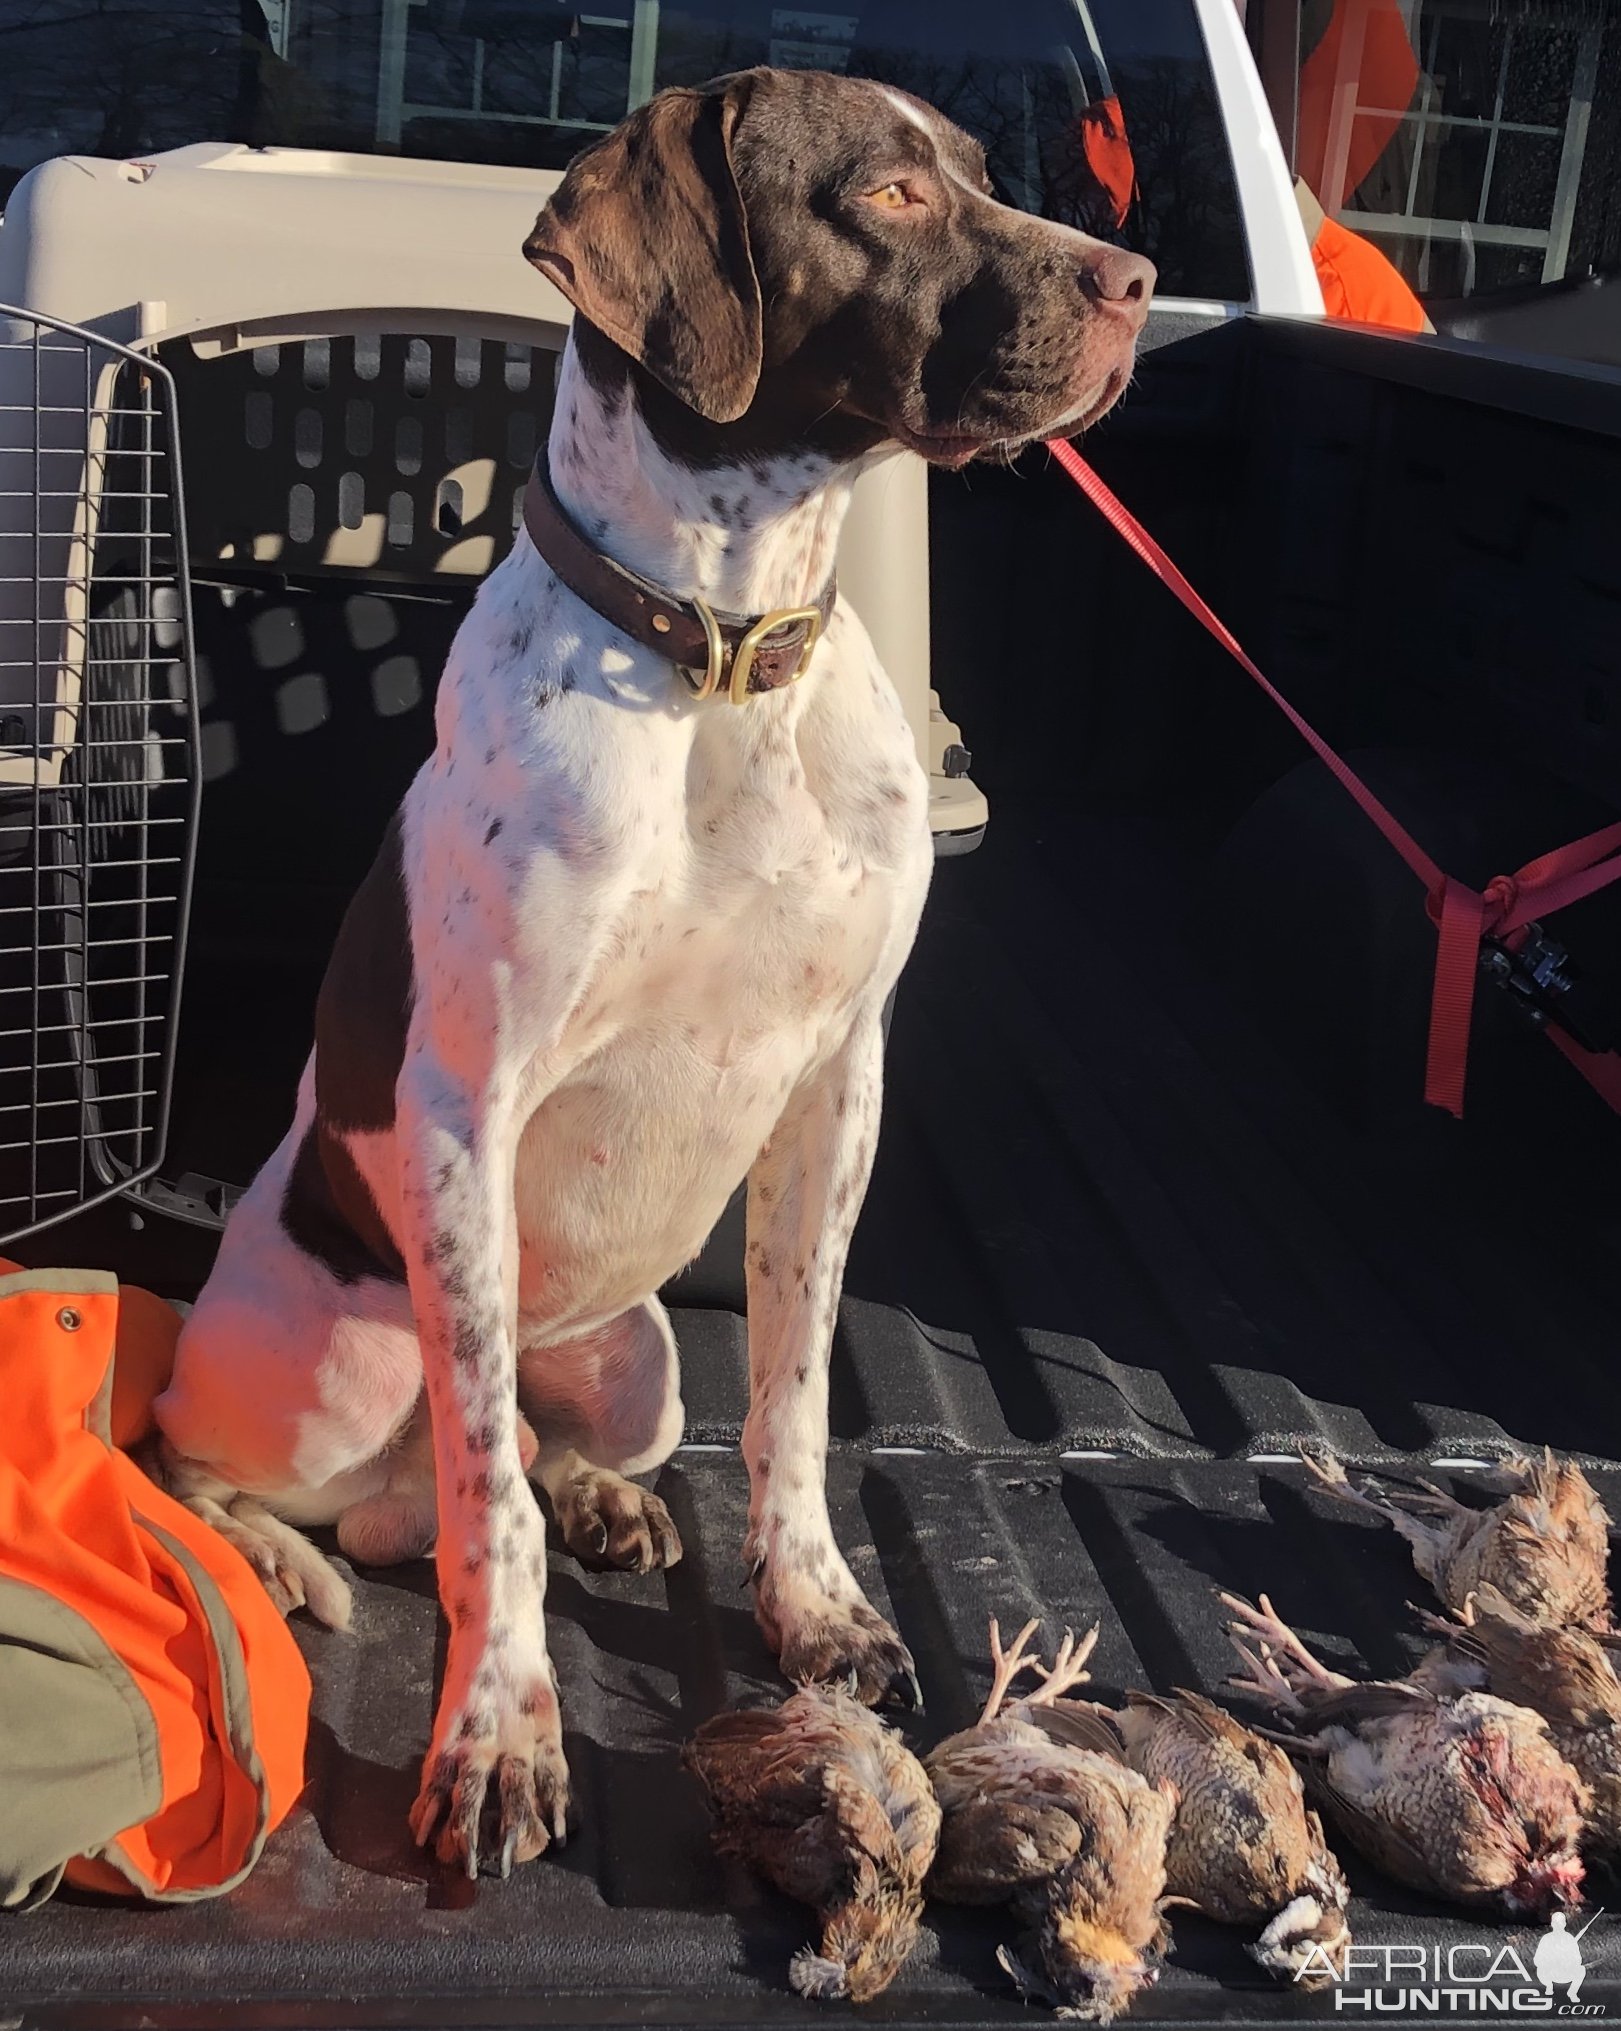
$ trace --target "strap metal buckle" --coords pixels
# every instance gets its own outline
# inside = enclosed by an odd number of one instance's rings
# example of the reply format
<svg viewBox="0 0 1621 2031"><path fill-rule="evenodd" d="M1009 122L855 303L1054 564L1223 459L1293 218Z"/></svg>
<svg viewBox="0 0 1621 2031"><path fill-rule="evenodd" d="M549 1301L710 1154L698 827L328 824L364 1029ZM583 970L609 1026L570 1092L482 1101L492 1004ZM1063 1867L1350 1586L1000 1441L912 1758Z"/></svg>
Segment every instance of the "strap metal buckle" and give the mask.
<svg viewBox="0 0 1621 2031"><path fill-rule="evenodd" d="M700 680L691 669L683 667L684 673L692 686L695 699L704 700L713 696L719 687L725 671L726 649L715 614L703 600L694 596L690 602L696 611L705 632L707 655L707 669Z"/></svg>
<svg viewBox="0 0 1621 2031"><path fill-rule="evenodd" d="M733 656L728 679L726 646L714 613L703 600L695 596L688 601L698 615L705 634L708 664L701 676L689 668L683 668L696 700L705 700L717 694L726 679L729 698L734 705L744 704L750 695L749 682L757 655L769 636L784 627L803 622L807 631L797 666L787 682L797 681L805 672L822 632L821 609L811 606L773 610L760 618L742 637Z"/></svg>
<svg viewBox="0 0 1621 2031"><path fill-rule="evenodd" d="M797 667L786 682L794 682L804 674L821 633L821 613L816 606L775 610L765 615L750 628L739 643L733 661L730 684L730 698L735 705L742 705L749 695L748 685L757 653L766 638L780 628L801 622L806 624L806 636Z"/></svg>
<svg viewBox="0 0 1621 2031"><path fill-rule="evenodd" d="M1549 935L1539 921L1529 923L1520 942L1513 948L1492 937L1484 940L1479 959L1480 972L1506 991L1512 1005L1535 1027L1544 1028L1552 1021L1588 1051L1601 1052L1615 1048L1621 1029L1599 990L1584 979L1563 945Z"/></svg>

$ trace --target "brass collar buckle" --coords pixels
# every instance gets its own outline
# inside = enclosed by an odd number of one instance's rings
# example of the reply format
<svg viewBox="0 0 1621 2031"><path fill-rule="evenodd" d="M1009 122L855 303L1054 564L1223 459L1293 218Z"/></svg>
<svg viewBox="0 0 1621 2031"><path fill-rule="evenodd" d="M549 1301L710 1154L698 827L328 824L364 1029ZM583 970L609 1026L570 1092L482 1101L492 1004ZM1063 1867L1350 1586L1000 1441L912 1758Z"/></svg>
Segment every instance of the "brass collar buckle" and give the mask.
<svg viewBox="0 0 1621 2031"><path fill-rule="evenodd" d="M822 631L822 614L817 606L772 610L755 622L741 638L732 657L727 692L733 705L743 705L750 695L749 684L757 654L770 635L787 626L803 622L806 632L797 667L785 682L793 682L805 674ZM696 699L703 700L716 694L727 677L727 647L714 613L704 601L694 596L690 601L703 626L707 650L707 667L700 680L690 669L686 673Z"/></svg>

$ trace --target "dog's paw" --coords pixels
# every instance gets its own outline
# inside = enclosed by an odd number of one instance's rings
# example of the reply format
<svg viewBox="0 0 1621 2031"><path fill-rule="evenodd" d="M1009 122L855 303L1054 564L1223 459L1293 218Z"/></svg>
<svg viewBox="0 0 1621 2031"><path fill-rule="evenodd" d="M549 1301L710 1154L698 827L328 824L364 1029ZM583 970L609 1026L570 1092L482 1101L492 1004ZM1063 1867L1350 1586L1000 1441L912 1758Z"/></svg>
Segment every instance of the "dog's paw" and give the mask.
<svg viewBox="0 0 1621 2031"><path fill-rule="evenodd" d="M921 1712L923 1702L912 1655L895 1630L859 1594L848 1600L825 1596L802 1601L785 1600L782 1591L760 1586L756 1608L764 1632L775 1645L783 1675L795 1682L811 1681L838 1685L869 1706L892 1705Z"/></svg>
<svg viewBox="0 0 1621 2031"><path fill-rule="evenodd" d="M285 1620L306 1604L306 1590L296 1566L284 1559L274 1546L250 1531L229 1531L222 1526L216 1526L227 1540L246 1559L278 1614Z"/></svg>
<svg viewBox="0 0 1621 2031"><path fill-rule="evenodd" d="M892 1705L921 1712L923 1701L911 1653L898 1635L883 1618L863 1602L849 1606L838 1604L829 1615L809 1617L792 1627L778 1654L783 1674L796 1682L805 1680L842 1685L867 1706Z"/></svg>
<svg viewBox="0 0 1621 2031"><path fill-rule="evenodd" d="M508 1876L514 1864L528 1861L566 1840L569 1785L561 1738L561 1723L555 1693L548 1684L500 1711L481 1704L442 1718L436 1742L425 1760L420 1791L409 1821L418 1846L431 1846L439 1861L474 1878L480 1873Z"/></svg>
<svg viewBox="0 0 1621 2031"><path fill-rule="evenodd" d="M658 1496L610 1470L594 1469L577 1476L565 1486L553 1507L568 1550L581 1561L640 1572L675 1566L683 1555L680 1539L667 1507Z"/></svg>
<svg viewBox="0 0 1621 2031"><path fill-rule="evenodd" d="M278 1612L285 1618L303 1606L319 1621L336 1631L350 1628L354 1601L350 1587L329 1560L305 1537L251 1498L239 1495L222 1512L209 1518L221 1535L239 1551L253 1569Z"/></svg>

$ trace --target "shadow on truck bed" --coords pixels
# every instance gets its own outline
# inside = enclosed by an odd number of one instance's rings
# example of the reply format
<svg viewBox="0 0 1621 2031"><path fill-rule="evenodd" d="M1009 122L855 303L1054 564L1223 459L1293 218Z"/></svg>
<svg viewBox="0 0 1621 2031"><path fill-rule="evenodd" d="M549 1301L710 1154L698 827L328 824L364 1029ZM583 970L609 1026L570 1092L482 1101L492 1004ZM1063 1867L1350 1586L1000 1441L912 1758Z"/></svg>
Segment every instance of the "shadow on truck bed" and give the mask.
<svg viewBox="0 0 1621 2031"><path fill-rule="evenodd" d="M1459 1462L1545 1441L1601 1464L1621 1458L1616 1392L1618 1127L1548 1047L1482 993L1465 1124L1419 1106L1431 936L1412 880L1277 720L1038 455L939 486L935 499L936 673L994 810L983 850L942 867L893 1021L884 1141L849 1275L835 1370L834 1520L862 1578L916 1652L932 1738L969 1718L983 1685L985 1617L1102 1626L1096 1684L1217 1687L1226 1665L1211 1585L1266 1590L1333 1658L1388 1671L1417 1652L1403 1605L1418 1588L1398 1543L1303 1494L1299 1469L1273 1459L1307 1440L1363 1461ZM430 1877L404 1831L443 1645L426 1564L366 1579L353 1638L303 1632L318 1688L309 1802L232 1899L152 1914L59 1903L0 1929L0 2000L31 2024L445 2024L810 2021L783 1981L804 1916L714 1862L675 1745L725 1699L775 1683L740 1590L744 1350L734 1222L671 1293L685 1349L690 1443L660 1479L688 1548L669 1576L597 1578L555 1557L547 1610L564 1691L581 1831L564 1855L476 1889ZM1365 771L1442 862L1475 882L1615 816L1621 784L1621 383L1333 332L1245 324L1157 352L1096 460L1289 694ZM268 710L250 636L294 596L254 591L228 607L200 591L199 632L238 772L206 805L172 1158L238 1184L284 1120L330 927L426 734L426 704L379 718L337 600L301 594L299 626L335 706L296 746ZM1018 2011L993 1958L1001 1920L937 1913L915 1964L871 2015L900 2023L997 2021ZM1179 1918L1173 1963L1138 2019L1307 2015L1244 1959L1235 1935ZM33 1242L34 1261L97 1261L181 1295L206 1268L209 1236L105 1213ZM1484 1935L1354 1868L1360 1937L1416 1945ZM1621 949L1613 891L1559 920L1576 957L1599 979ZM454 611L394 601L389 643L431 673ZM1616 2001L1601 1929L1584 2000Z"/></svg>

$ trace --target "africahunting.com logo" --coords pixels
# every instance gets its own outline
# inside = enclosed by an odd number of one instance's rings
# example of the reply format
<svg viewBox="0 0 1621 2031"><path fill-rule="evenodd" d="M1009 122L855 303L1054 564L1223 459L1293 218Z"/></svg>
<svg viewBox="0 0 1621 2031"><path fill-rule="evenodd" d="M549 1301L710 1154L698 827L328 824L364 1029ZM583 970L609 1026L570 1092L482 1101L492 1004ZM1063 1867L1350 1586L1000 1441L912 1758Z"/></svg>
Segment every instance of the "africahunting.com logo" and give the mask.
<svg viewBox="0 0 1621 2031"><path fill-rule="evenodd" d="M1605 2005L1580 1999L1588 1970L1581 1942L1602 1911L1572 1932L1563 1913L1553 1915L1550 1928L1528 1954L1514 1944L1492 1940L1461 1942L1445 1946L1353 1944L1346 1949L1344 1969L1337 1968L1322 1947L1315 1947L1295 1976L1297 1980L1313 1975L1331 1979L1335 2011L1375 2014L1553 2015L1566 2018L1602 2018Z"/></svg>

